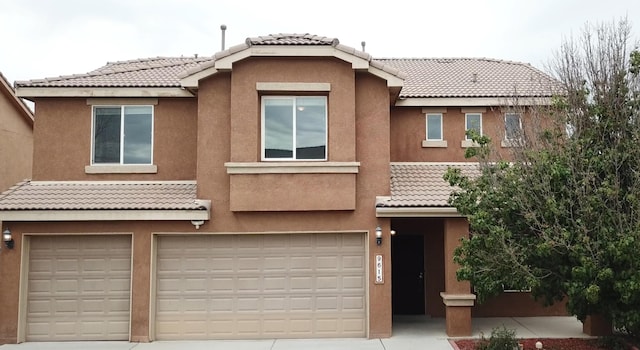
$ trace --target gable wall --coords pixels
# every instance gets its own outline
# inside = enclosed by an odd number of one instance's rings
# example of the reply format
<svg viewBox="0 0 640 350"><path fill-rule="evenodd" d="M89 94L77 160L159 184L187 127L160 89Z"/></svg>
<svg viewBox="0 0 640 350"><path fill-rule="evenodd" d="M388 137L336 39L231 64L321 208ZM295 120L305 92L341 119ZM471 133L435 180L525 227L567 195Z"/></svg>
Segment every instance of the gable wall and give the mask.
<svg viewBox="0 0 640 350"><path fill-rule="evenodd" d="M0 165L0 193L18 182L31 177L32 167L33 139L33 132L32 127L19 110L15 106L12 101L13 97L8 95L3 89L0 93Z"/></svg>

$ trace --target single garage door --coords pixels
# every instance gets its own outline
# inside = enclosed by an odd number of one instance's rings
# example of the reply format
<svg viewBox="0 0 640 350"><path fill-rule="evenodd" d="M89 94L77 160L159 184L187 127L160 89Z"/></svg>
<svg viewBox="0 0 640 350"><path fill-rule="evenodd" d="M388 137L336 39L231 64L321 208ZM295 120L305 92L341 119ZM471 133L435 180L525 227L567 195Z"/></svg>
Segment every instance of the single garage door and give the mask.
<svg viewBox="0 0 640 350"><path fill-rule="evenodd" d="M129 340L131 253L131 237L126 235L112 235L110 236L33 236L30 241L26 341L97 340Z"/></svg>
<svg viewBox="0 0 640 350"><path fill-rule="evenodd" d="M365 297L365 242L363 234L341 234L216 235L188 236L162 236L158 238L157 265L156 339L240 339L318 337L364 337L366 328Z"/></svg>

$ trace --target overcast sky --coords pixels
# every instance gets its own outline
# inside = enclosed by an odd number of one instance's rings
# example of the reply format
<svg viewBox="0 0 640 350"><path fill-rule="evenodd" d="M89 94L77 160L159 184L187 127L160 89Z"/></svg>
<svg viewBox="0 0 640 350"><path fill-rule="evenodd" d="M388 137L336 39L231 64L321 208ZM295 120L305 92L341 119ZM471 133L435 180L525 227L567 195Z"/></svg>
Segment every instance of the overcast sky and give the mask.
<svg viewBox="0 0 640 350"><path fill-rule="evenodd" d="M611 22L626 16L632 24L635 38L640 38L640 0L455 0L383 1L321 0L317 1L251 0L0 0L0 71L11 81L32 79L87 72L112 61L161 56L211 55L221 49L220 24L227 24L226 47L244 42L245 38L276 33L307 33L338 38L342 44L360 49L360 41L366 41L366 51L379 58L398 57L485 57L526 62L540 68L549 60L564 38L580 32L587 23Z"/></svg>

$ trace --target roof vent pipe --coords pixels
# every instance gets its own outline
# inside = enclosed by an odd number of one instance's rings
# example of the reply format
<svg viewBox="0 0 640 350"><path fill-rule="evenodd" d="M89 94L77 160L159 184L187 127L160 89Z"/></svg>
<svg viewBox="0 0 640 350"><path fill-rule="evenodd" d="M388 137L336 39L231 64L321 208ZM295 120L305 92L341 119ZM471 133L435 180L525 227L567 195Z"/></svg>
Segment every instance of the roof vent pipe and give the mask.
<svg viewBox="0 0 640 350"><path fill-rule="evenodd" d="M224 24L223 23L220 27L221 31L221 50L224 51L225 49L225 32L227 28L228 27Z"/></svg>
<svg viewBox="0 0 640 350"><path fill-rule="evenodd" d="M472 76L472 82L475 83L479 80L476 79L478 78L478 74L477 73L473 73Z"/></svg>
<svg viewBox="0 0 640 350"><path fill-rule="evenodd" d="M364 53L365 51L366 42L364 41L361 42L362 50Z"/></svg>

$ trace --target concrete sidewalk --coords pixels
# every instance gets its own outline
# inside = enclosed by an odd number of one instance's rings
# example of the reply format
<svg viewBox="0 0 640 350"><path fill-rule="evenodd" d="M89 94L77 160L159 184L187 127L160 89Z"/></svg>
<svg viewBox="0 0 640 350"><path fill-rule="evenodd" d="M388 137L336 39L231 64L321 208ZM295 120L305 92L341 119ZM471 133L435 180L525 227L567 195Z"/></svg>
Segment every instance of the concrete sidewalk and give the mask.
<svg viewBox="0 0 640 350"><path fill-rule="evenodd" d="M451 350L452 348L446 335L444 319L433 319L423 316L403 316L394 318L393 337L386 339L276 339L242 341L238 340L213 341L157 341L150 343L108 342L57 342L10 344L0 346L0 350L162 350L184 349L193 350L291 350L295 349L314 350L401 350L412 349ZM516 329L518 338L588 337L582 333L582 324L573 317L525 317L521 318L473 318L473 337L478 338L482 332L488 337L493 328L504 326L509 329Z"/></svg>

